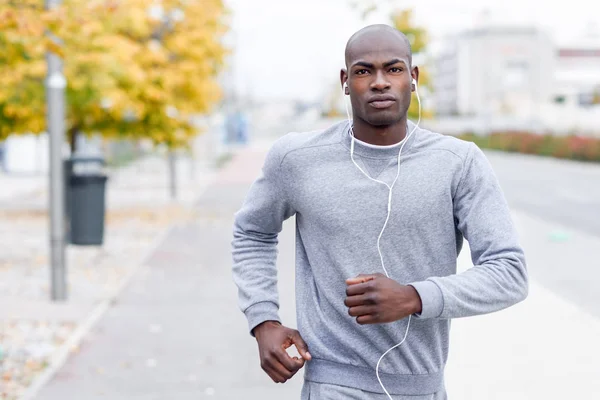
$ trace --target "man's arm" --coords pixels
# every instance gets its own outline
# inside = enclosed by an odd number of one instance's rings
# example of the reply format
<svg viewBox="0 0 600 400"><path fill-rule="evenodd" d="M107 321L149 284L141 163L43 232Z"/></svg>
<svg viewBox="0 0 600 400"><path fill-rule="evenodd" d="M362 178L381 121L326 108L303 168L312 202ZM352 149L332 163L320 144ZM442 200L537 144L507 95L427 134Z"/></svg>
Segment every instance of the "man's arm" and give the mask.
<svg viewBox="0 0 600 400"><path fill-rule="evenodd" d="M267 155L261 174L251 187L242 207L235 215L232 246L233 266L233 277L239 291L239 305L247 318L251 335L255 336L258 344L261 367L275 383L283 383L295 375L298 370L304 366L304 362L311 359L307 346L297 331L281 325L278 313L279 304L278 299L276 262L277 254L278 235L282 229L283 222L295 213L285 189L281 171L280 142L277 142ZM290 357L286 349L294 344L302 357Z"/></svg>
<svg viewBox="0 0 600 400"><path fill-rule="evenodd" d="M524 253L519 244L508 206L498 181L487 158L477 146L470 144L471 148L465 160L463 172L454 196L454 212L457 226L469 243L473 267L462 273L445 277L433 277L423 281L410 284L418 291L422 303L422 311L415 316L422 318L457 318L485 314L506 308L525 299L528 293L528 280Z"/></svg>
<svg viewBox="0 0 600 400"><path fill-rule="evenodd" d="M279 306L277 284L277 272L276 267L278 235L281 231L283 222L294 214L284 187L281 172L280 142L276 142L267 155L262 169L262 173L252 185L241 208L235 215L232 245L233 269L233 279L238 288L239 306L247 318L250 332L254 335L253 328L266 321L280 321L278 310Z"/></svg>

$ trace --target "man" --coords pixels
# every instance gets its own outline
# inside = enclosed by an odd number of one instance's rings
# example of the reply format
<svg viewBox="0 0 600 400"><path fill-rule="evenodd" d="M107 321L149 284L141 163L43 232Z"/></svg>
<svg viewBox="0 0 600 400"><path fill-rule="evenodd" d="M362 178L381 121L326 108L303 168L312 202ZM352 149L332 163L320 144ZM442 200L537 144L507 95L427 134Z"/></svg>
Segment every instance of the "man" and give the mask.
<svg viewBox="0 0 600 400"><path fill-rule="evenodd" d="M450 319L499 311L526 298L528 289L525 261L503 193L484 154L473 144L418 128L406 116L419 74L418 67L413 66L409 41L401 32L382 24L363 28L349 39L346 50L346 69L341 71L341 83L352 104L353 118L319 132L287 134L276 142L267 156L261 176L255 181L235 218L233 246L233 277L239 289L240 306L248 320L250 332L257 339L262 368L276 382L284 383L305 365L302 399L446 399L444 369L448 353ZM296 215L296 292L298 332L282 325L279 318L276 273L277 238L284 220ZM457 275L457 257L465 237L469 241L474 267ZM291 358L285 350L294 343L302 358Z"/></svg>

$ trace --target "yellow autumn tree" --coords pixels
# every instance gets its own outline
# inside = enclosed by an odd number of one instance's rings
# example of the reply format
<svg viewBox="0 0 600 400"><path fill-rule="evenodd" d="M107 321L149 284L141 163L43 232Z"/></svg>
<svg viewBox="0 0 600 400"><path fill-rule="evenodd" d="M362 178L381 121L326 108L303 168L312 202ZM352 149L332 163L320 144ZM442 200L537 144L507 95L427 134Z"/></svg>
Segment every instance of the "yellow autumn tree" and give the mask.
<svg viewBox="0 0 600 400"><path fill-rule="evenodd" d="M221 97L217 79L226 52L221 40L227 29L225 8L221 0L190 1L186 0L64 0L60 7L46 12L41 6L42 1L24 0L14 1L0 0L0 125L0 140L10 133L40 132L45 125L45 103L43 82L46 72L44 54L49 49L58 52L63 58L66 78L67 124L71 139L77 132L100 133L106 137L148 138L171 147L185 146L197 132L190 117L208 112ZM62 41L57 45L43 34L48 30Z"/></svg>
<svg viewBox="0 0 600 400"><path fill-rule="evenodd" d="M413 59L417 56L423 54L427 47L428 41L427 32L425 28L415 25L413 19L413 11L410 9L396 11L392 15L392 23L394 27L405 34L410 41L413 55ZM422 101L424 92L432 93L431 75L425 66L419 66L419 92ZM413 94L413 98L408 113L409 119L417 119L419 116L419 106L416 94ZM421 114L421 118L430 118L432 115L432 111L422 107Z"/></svg>
<svg viewBox="0 0 600 400"><path fill-rule="evenodd" d="M46 69L44 56L47 44L44 40L44 25L40 23L36 24L43 12L43 3L31 0L14 1L0 0L0 140L5 139L10 133L39 132L44 129L44 112L45 114L43 80Z"/></svg>

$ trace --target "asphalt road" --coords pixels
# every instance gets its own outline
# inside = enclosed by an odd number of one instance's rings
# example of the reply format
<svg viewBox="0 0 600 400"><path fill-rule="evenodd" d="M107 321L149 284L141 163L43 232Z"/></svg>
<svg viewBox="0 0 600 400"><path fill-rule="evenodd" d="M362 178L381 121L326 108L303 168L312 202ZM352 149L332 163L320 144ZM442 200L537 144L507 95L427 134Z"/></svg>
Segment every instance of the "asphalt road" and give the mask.
<svg viewBox="0 0 600 400"><path fill-rule="evenodd" d="M529 218L538 220L540 224L537 243L527 255L528 259L532 260L529 270L531 277L544 286L590 313L600 318L600 246L600 165L532 156L487 151L486 153L493 166L512 210ZM526 240L532 240L529 234Z"/></svg>
<svg viewBox="0 0 600 400"><path fill-rule="evenodd" d="M566 228L585 232L600 237L600 165L589 163L577 162L532 156L487 151L486 153L496 172L510 204L513 209L521 210L535 216L558 223Z"/></svg>

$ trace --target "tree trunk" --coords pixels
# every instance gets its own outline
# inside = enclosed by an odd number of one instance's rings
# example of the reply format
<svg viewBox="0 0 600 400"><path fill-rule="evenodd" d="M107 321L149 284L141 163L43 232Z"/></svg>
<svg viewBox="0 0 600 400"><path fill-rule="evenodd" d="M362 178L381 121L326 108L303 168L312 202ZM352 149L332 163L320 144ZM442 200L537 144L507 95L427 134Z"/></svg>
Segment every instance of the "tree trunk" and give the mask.
<svg viewBox="0 0 600 400"><path fill-rule="evenodd" d="M168 162L170 190L170 195L172 200L177 200L177 176L176 165L177 159L175 151L173 149L169 149L168 154Z"/></svg>
<svg viewBox="0 0 600 400"><path fill-rule="evenodd" d="M79 135L79 126L75 125L69 129L68 134L68 138L70 147L71 155L72 156L75 154L77 142L77 138Z"/></svg>

